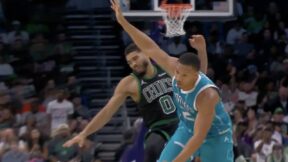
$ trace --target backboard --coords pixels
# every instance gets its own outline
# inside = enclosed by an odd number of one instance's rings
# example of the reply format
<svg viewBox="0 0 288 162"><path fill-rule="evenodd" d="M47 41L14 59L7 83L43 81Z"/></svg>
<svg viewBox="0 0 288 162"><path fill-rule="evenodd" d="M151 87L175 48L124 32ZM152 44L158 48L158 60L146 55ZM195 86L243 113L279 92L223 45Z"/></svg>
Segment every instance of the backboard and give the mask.
<svg viewBox="0 0 288 162"><path fill-rule="evenodd" d="M168 0L167 4L178 4L176 3L189 4L189 2L192 6L192 10L189 15L188 20L201 20L205 21L214 20L212 21L221 20L228 20L234 18L234 0ZM163 14L160 7L159 7L163 0L120 0L121 5L123 12L123 14L126 18L135 20L146 19L150 20L157 19L161 19Z"/></svg>

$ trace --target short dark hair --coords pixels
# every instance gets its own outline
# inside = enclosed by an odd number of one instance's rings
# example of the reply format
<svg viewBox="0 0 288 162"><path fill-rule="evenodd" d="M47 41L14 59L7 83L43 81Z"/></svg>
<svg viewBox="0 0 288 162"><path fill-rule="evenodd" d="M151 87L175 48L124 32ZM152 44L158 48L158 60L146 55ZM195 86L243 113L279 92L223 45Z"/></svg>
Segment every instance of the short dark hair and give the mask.
<svg viewBox="0 0 288 162"><path fill-rule="evenodd" d="M200 69L201 64L200 61L199 57L195 54L191 52L185 52L187 53L183 53L179 58L179 62L184 65L192 66L196 71L199 71Z"/></svg>
<svg viewBox="0 0 288 162"><path fill-rule="evenodd" d="M125 56L126 56L132 52L136 51L137 52L141 51L140 50L136 44L132 43L125 48L125 53L124 51Z"/></svg>

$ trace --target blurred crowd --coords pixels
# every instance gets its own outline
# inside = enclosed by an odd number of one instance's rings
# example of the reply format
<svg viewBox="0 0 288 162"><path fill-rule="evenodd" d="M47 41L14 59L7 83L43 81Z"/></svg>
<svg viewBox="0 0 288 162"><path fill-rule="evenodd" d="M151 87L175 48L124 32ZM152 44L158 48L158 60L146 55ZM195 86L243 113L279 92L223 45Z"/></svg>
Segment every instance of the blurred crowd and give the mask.
<svg viewBox="0 0 288 162"><path fill-rule="evenodd" d="M288 21L285 10L287 5L287 1L249 1L239 0L235 2L237 16L234 21L224 22L192 22L188 20L185 25L186 35L169 39L164 37L165 31L165 27L163 21L152 23L142 23L136 24L159 44L160 47L173 56L177 57L182 53L186 51L196 51L189 46L187 39L194 34L204 34L206 39L209 63L208 71L207 75L217 84L221 92L226 111L230 114L233 121L234 142L235 161L269 162L288 162L288 54ZM124 31L122 37L124 44L128 44L131 41Z"/></svg>
<svg viewBox="0 0 288 162"><path fill-rule="evenodd" d="M73 62L72 57L75 53L62 24L56 24L49 22L42 14L33 15L28 19L20 15L10 14L6 12L6 17L1 17L0 36L0 162L42 162L46 161L57 162L80 161L89 162L93 161L97 145L91 139L87 139L85 147L79 148L76 146L69 148L62 147L62 144L84 128L91 118L91 114L86 106L82 104L81 87L75 75L75 66ZM15 17L20 19L8 21ZM2 6L7 9L9 6Z"/></svg>
<svg viewBox="0 0 288 162"><path fill-rule="evenodd" d="M218 86L221 92L226 111L230 114L233 121L235 161L270 162L288 162L288 29L287 25L288 21L285 10L287 5L287 1L259 1L237 0L236 5L237 18L233 21L225 22L195 22L187 21L185 28L187 32L185 36L168 39L163 36L165 29L163 22L140 24L143 30L148 34L167 52L173 56L178 56L185 51L195 51L189 45L187 39L193 34L204 34L206 39L209 62L208 75ZM90 161L97 156L97 145L93 140L87 139L85 148L72 147L63 149L62 144L74 134L81 131L92 117L81 96L81 87L75 75L75 66L71 58L75 53L62 25L48 24L40 14L28 19L24 14L19 17L12 14L6 19L0 11L0 141L0 158L2 162L20 161L38 162L45 161ZM135 131L128 130L125 134L125 140L116 155L120 156L128 145L132 145ZM127 45L132 41L123 33L123 44ZM42 13L41 6L36 6Z"/></svg>

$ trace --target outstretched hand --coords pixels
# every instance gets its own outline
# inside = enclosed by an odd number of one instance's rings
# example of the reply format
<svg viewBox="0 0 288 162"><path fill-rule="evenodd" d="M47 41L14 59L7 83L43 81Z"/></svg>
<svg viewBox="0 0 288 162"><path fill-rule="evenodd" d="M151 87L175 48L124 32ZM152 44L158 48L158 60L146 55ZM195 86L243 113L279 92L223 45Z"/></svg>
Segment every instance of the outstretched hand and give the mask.
<svg viewBox="0 0 288 162"><path fill-rule="evenodd" d="M204 39L203 35L192 35L190 39L189 38L189 43L191 47L195 48L197 51L202 50L206 50L206 46L205 37Z"/></svg>
<svg viewBox="0 0 288 162"><path fill-rule="evenodd" d="M110 0L111 6L111 7L115 13L116 18L119 23L124 17L122 14L121 8L120 5L119 0Z"/></svg>
<svg viewBox="0 0 288 162"><path fill-rule="evenodd" d="M85 140L85 136L84 136L81 134L80 134L76 136L65 143L64 142L63 147L70 147L75 144L78 144L79 147L83 147L84 145Z"/></svg>

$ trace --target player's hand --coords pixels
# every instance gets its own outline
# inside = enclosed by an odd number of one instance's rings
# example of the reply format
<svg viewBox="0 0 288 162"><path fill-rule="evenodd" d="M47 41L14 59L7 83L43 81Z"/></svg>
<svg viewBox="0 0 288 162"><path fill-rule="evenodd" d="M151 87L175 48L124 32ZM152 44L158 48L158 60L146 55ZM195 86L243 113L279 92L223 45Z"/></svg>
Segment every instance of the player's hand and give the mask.
<svg viewBox="0 0 288 162"><path fill-rule="evenodd" d="M192 35L189 40L190 46L196 49L197 51L202 50L206 50L206 46L205 37L204 39L203 35Z"/></svg>
<svg viewBox="0 0 288 162"><path fill-rule="evenodd" d="M70 140L63 144L63 147L70 147L75 144L77 144L80 146L78 147L83 147L86 137L82 134L81 133L79 134Z"/></svg>
<svg viewBox="0 0 288 162"><path fill-rule="evenodd" d="M119 0L110 0L111 4L111 7L115 13L116 18L119 23L120 23L120 22L124 17L122 13L120 5Z"/></svg>

